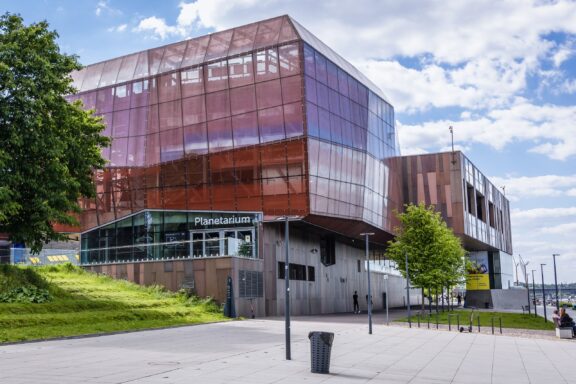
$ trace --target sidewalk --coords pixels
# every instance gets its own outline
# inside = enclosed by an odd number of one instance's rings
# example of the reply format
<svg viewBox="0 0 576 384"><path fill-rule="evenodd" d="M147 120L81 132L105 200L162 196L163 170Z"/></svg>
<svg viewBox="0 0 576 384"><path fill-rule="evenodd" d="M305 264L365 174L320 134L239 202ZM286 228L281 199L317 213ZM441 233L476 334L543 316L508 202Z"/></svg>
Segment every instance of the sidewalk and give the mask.
<svg viewBox="0 0 576 384"><path fill-rule="evenodd" d="M576 342L569 340L531 339L496 335L472 334L400 327L374 324L372 335L368 335L368 325L358 322L366 316L347 316L355 322L322 321L332 317L309 317L304 321L295 318L292 322L292 361L285 360L284 319L248 320L88 338L0 346L0 382L4 384L21 383L282 383L463 383L576 383L572 368L576 357ZM308 332L316 330L335 332L330 375L310 374L310 357Z"/></svg>

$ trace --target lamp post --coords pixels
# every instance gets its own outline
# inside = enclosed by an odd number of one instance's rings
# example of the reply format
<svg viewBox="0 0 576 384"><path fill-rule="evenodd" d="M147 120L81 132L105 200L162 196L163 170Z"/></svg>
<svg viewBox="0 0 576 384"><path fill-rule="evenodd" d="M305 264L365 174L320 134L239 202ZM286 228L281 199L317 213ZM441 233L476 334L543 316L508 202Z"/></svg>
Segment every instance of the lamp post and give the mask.
<svg viewBox="0 0 576 384"><path fill-rule="evenodd" d="M531 270L532 274L533 282L532 286L533 290L534 309L534 316L537 317L537 311L536 300L535 287L535 283L534 272L537 270Z"/></svg>
<svg viewBox="0 0 576 384"><path fill-rule="evenodd" d="M555 289L556 301L556 309L559 310L559 297L557 280L556 261L556 256L561 256L558 254L553 254L554 272Z"/></svg>
<svg viewBox="0 0 576 384"><path fill-rule="evenodd" d="M411 329L411 317L410 296L410 282L408 264L408 255L406 251L405 254L405 261L406 277L407 283L406 287L407 297L407 309L409 326Z"/></svg>
<svg viewBox="0 0 576 384"><path fill-rule="evenodd" d="M370 273L369 250L369 236L375 235L373 233L361 233L360 235L365 237L365 252L367 269L368 297L367 301L368 311L369 334L372 334L372 301L371 290Z"/></svg>
<svg viewBox="0 0 576 384"><path fill-rule="evenodd" d="M383 277L385 282L385 286L386 298L385 302L386 312L386 324L389 325L389 315L388 296L388 281L389 277L386 273Z"/></svg>
<svg viewBox="0 0 576 384"><path fill-rule="evenodd" d="M285 281L285 340L286 356L286 360L291 360L290 323L290 296L289 255L289 223L290 219L297 219L297 216L281 216L275 220L285 221L285 271L284 275Z"/></svg>
<svg viewBox="0 0 576 384"><path fill-rule="evenodd" d="M541 263L541 272L542 284L543 302L543 306L544 318L547 323L546 303L545 291L544 284L543 266L547 265Z"/></svg>

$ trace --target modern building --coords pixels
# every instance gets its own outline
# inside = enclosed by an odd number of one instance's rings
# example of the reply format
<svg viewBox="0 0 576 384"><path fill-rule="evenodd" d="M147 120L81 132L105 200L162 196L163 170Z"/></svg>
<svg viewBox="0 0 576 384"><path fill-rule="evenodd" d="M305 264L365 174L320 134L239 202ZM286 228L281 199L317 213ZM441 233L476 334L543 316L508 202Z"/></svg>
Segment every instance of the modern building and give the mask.
<svg viewBox="0 0 576 384"><path fill-rule="evenodd" d="M397 222L393 212L401 209L404 202L435 203L468 249L486 254L492 269L490 288L503 287L497 263L512 252L508 202L461 153L400 157L393 107L374 83L289 16L283 16L94 64L72 74L78 93L69 100L81 99L86 108L94 109L107 125L104 133L113 139L111 147L103 151L109 165L93 174L98 196L82 201L81 262L86 268L144 284L161 283L174 290L183 288L224 301L227 276L232 277L238 314L275 315L283 314L286 241L290 250L291 303L294 315L352 311L352 294L357 290L362 298L367 292L363 233L371 232L371 268L376 271L372 283L374 307L382 308L386 292L392 307L405 304L404 281L382 255L387 241L392 239ZM418 303L420 292L413 289L412 303ZM381 273L391 275L386 285Z"/></svg>

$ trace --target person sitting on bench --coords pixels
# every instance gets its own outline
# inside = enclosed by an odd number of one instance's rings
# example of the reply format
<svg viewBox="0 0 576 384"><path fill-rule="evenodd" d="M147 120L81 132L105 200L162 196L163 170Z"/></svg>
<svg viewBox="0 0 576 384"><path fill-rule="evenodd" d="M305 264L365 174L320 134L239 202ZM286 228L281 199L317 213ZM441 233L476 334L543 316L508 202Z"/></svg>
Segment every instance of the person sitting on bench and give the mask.
<svg viewBox="0 0 576 384"><path fill-rule="evenodd" d="M573 333L573 337L575 337L576 335L576 324L572 318L567 314L565 308L561 308L560 311L560 328L571 328Z"/></svg>

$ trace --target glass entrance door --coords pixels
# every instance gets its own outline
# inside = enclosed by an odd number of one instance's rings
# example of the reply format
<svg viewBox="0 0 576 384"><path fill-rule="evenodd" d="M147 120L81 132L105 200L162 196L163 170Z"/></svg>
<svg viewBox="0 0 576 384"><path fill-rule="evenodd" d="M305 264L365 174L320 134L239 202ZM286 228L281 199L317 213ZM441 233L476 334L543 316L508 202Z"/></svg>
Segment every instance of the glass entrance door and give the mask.
<svg viewBox="0 0 576 384"><path fill-rule="evenodd" d="M190 256L197 258L204 257L227 256L238 256L252 258L256 258L256 248L254 245L254 229L245 229L241 230L231 229L223 229L221 230L213 230L191 231L190 236L191 241L190 246Z"/></svg>

